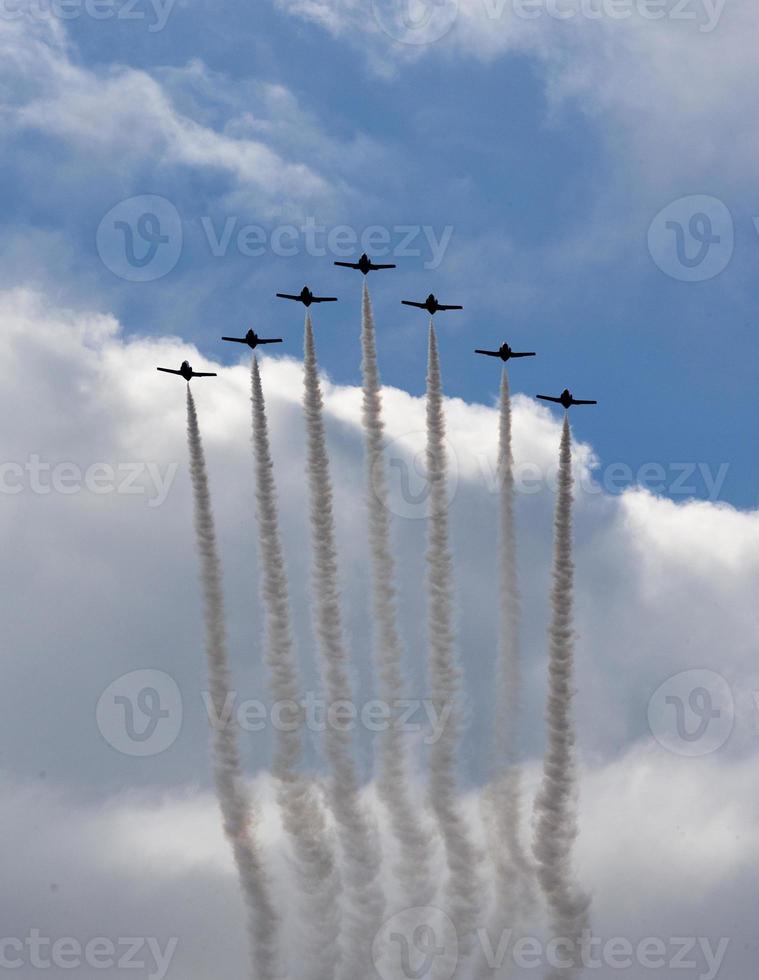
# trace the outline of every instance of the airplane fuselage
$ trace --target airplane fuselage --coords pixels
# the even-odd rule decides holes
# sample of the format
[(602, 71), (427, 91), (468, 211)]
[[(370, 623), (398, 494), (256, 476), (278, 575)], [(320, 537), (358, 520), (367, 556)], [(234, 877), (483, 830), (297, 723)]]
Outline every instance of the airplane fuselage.
[(294, 294), (276, 293), (278, 297), (303, 303), (304, 306), (308, 307), (313, 303), (333, 302), (338, 301), (336, 297), (315, 296), (311, 291), (308, 286), (304, 286), (300, 293)]
[(377, 264), (373, 263), (366, 253), (363, 253), (356, 262), (335, 261), (333, 265), (348, 268), (359, 270), (365, 277), (370, 271), (377, 270), (395, 268), (395, 264)]
[(210, 372), (195, 372), (187, 360), (183, 361), (178, 369), (171, 368), (157, 367), (159, 372), (180, 376), (188, 382), (195, 377), (215, 377), (217, 374)]
[(560, 404), (566, 410), (573, 406), (578, 405), (582, 406), (587, 405), (596, 405), (599, 403), (595, 400), (575, 399), (569, 389), (564, 389), (560, 396), (549, 396), (541, 394), (535, 396), (542, 400)]
[(401, 300), (402, 304), (405, 305), (426, 310), (431, 316), (437, 312), (443, 310), (461, 310), (463, 307), (456, 305), (446, 305), (440, 304), (434, 294), (431, 294), (422, 302), (407, 300)]

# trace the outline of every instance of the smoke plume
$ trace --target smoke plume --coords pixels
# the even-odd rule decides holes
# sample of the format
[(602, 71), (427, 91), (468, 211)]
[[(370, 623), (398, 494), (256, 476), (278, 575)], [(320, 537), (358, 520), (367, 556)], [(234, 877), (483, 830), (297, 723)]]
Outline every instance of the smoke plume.
[(287, 724), (276, 727), (272, 772), (277, 782), (277, 795), (284, 827), (292, 842), (293, 859), (299, 886), (298, 912), (306, 932), (302, 963), (303, 976), (315, 980), (333, 980), (339, 955), (338, 937), (339, 923), (339, 883), (332, 839), (327, 830), (321, 801), (312, 781), (298, 771), (303, 755), (303, 711), (293, 641), (287, 579), (280, 537), (277, 498), (270, 449), (265, 404), (258, 364), (254, 356), (251, 371), (252, 422), (259, 543), (262, 568), (262, 594), (267, 616), (267, 665), (269, 669), (269, 687), (272, 701), (287, 706), (289, 717)]
[(479, 910), (480, 864), (481, 856), (470, 839), (457, 792), (457, 768), (460, 733), (457, 713), (461, 679), (454, 648), (452, 562), (449, 544), (446, 485), (447, 465), (441, 379), (435, 331), (431, 320), (429, 331), (429, 348), (427, 382), (427, 446), (426, 455), (430, 508), (427, 557), (429, 657), (431, 699), (439, 716), (447, 718), (440, 737), (430, 748), (429, 800), (437, 819), (445, 847), (449, 875), (447, 885), (448, 911), (457, 929), (464, 955), (471, 950)]
[(546, 717), (547, 725), (547, 745), (544, 759), (542, 783), (535, 801), (535, 852), (538, 878), (550, 911), (555, 934), (578, 944), (583, 930), (589, 927), (589, 898), (582, 894), (575, 881), (572, 865), (572, 851), (577, 832), (576, 802), (577, 784), (574, 754), (574, 731), (571, 707), (573, 692), (573, 621), (572, 496), (571, 440), (569, 420), (565, 414), (560, 447), (560, 463), (554, 529), (555, 534), (552, 590), (551, 594), (552, 616), (549, 634), (549, 688)]
[[(378, 837), (369, 814), (362, 804), (350, 734), (341, 726), (327, 724), (325, 735), (326, 752), (330, 768), (330, 801), (341, 843), (343, 860), (344, 914), (343, 957), (338, 975), (345, 980), (368, 976), (372, 973), (371, 944), (381, 924), (384, 910), (384, 898), (379, 884), (380, 856)], [(313, 592), (316, 632), (323, 665), (328, 703), (353, 701), (343, 637), (336, 551), (334, 537), (333, 497), (323, 418), (323, 404), (317, 368), (311, 319), (307, 314), (305, 323), (303, 404), (307, 434), (307, 467), (310, 496), (310, 511), (313, 557)]]
[[(488, 833), (490, 857), (496, 876), (495, 912), (491, 926), (493, 935), (497, 937), (506, 929), (524, 921), (534, 906), (534, 869), (521, 842), (522, 776), (519, 760), (519, 719), (521, 679), (519, 642), (520, 600), (517, 577), (515, 519), (515, 494), (512, 445), (512, 419), (508, 372), (504, 365), (501, 380), (499, 411), (498, 473), (499, 485), (499, 523), (498, 556), (499, 588), (499, 650), (496, 677), (496, 703), (493, 737), (493, 773), (491, 783), (484, 792), (483, 805)], [(493, 975), (487, 963), (481, 966), (480, 977)]]
[(362, 353), (363, 393), (362, 417), (365, 435), (368, 524), (371, 556), (374, 623), (374, 644), (379, 682), (379, 696), (391, 712), (390, 725), (379, 741), (377, 786), (380, 797), (387, 807), (393, 831), (400, 845), (399, 861), (396, 870), (404, 891), (404, 901), (411, 907), (428, 905), (435, 891), (430, 872), (431, 839), (418, 804), (413, 801), (409, 781), (409, 763), (404, 735), (397, 724), (401, 700), (407, 696), (402, 669), (402, 647), (398, 632), (394, 559), (392, 559), (386, 464), (383, 454), (384, 429), (380, 380), (377, 363), (374, 322), (368, 288), (364, 282), (362, 310)]
[(248, 911), (253, 980), (279, 980), (278, 956), (279, 919), (272, 903), (269, 882), (263, 867), (256, 836), (257, 813), (243, 785), (235, 727), (225, 716), (230, 688), (224, 608), (221, 577), (205, 461), (194, 401), (188, 384), (187, 391), (187, 429), (194, 502), (196, 536), (200, 565), (206, 633), (205, 637), (210, 693), (215, 711), (213, 737), (214, 777), (226, 836), (230, 842)]

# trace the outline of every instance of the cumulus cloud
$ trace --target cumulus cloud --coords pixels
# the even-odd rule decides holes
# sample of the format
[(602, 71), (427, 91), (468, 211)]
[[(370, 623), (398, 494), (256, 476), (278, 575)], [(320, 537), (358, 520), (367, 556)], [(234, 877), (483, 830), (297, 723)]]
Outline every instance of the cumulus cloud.
[[(218, 370), (220, 377), (194, 385), (214, 501), (228, 605), (235, 708), (254, 702), (266, 711), (249, 439), (248, 364), (220, 368), (178, 338), (124, 338), (114, 317), (93, 311), (60, 310), (43, 295), (19, 289), (0, 294), (0, 410), (7, 421), (0, 473), (0, 532), (3, 540), (1, 760), (6, 851), (23, 887), (3, 911), (4, 932), (23, 937), (35, 926), (54, 936), (138, 935), (181, 938), (171, 975), (200, 979), (245, 963), (242, 911), (211, 796), (207, 714), (203, 698), (202, 627), (184, 433), (184, 382), (155, 372), (188, 357), (196, 368)], [(639, 489), (614, 498), (599, 491), (598, 461), (582, 441), (576, 447), (577, 684), (576, 715), (582, 765), (578, 873), (593, 891), (596, 925), (606, 935), (732, 936), (725, 980), (742, 980), (754, 925), (747, 920), (756, 847), (754, 781), (757, 727), (755, 650), (759, 515), (723, 506), (656, 497)], [(450, 508), (459, 640), (468, 708), (462, 775), (470, 791), (486, 779), (481, 752), (489, 722), (496, 654), (497, 580), (493, 543), (496, 514), (497, 409), (452, 399), (444, 404), (454, 487)], [(526, 782), (533, 794), (543, 743), (551, 521), (559, 428), (555, 415), (520, 396), (514, 398), (514, 447), (518, 492), (517, 514), (524, 620)], [(362, 468), (361, 391), (324, 381), (325, 420), (332, 461), (347, 633), (359, 705), (375, 696), (368, 651), (369, 583)], [(388, 387), (384, 399), (403, 633), (408, 642), (409, 697), (426, 697), (423, 661), (424, 479), (415, 468), (424, 444), (424, 400)], [(320, 693), (307, 605), (308, 573), (301, 542), (307, 539), (300, 361), (281, 355), (262, 363), (299, 653), (307, 688)], [(165, 751), (138, 757), (115, 749), (118, 710), (96, 712), (101, 695), (117, 678), (137, 670), (159, 672), (176, 683), (184, 709), (181, 725)], [(675, 712), (649, 717), (649, 698), (673, 675), (696, 669), (706, 685), (721, 676), (732, 694), (717, 705), (731, 724), (712, 753), (700, 759), (672, 727)], [(264, 840), (279, 888), (287, 890), (286, 851), (266, 776), (254, 781), (265, 811)], [(268, 768), (271, 732), (239, 714), (245, 766), (251, 778)], [(419, 791), (426, 747), (419, 731), (410, 736)], [(359, 731), (364, 781), (371, 773), (372, 734)], [(321, 773), (321, 735), (309, 730), (309, 765)], [(665, 693), (687, 705), (688, 690), (676, 679)], [(685, 717), (686, 733), (698, 727), (703, 699)]]
[[(243, 974), (247, 956), (242, 908), (229, 851), (221, 833), (217, 806), (211, 795), (192, 788), (157, 793), (120, 792), (98, 806), (62, 789), (2, 776), (0, 811), (6, 848), (5, 873), (15, 888), (0, 899), (4, 938), (28, 940), (34, 932), (52, 941), (70, 937), (82, 946), (101, 937), (124, 953), (121, 937), (142, 937), (138, 958), (146, 965), (135, 976), (159, 978), (161, 961), (168, 963), (164, 977), (203, 980), (221, 974)], [(711, 977), (708, 957), (723, 948), (718, 975), (723, 980), (743, 980), (754, 964), (753, 872), (759, 853), (754, 815), (758, 802), (753, 762), (739, 763), (676, 761), (655, 751), (638, 747), (610, 765), (588, 768), (583, 772), (583, 829), (578, 859), (595, 899), (596, 958), (609, 941), (629, 942), (634, 963), (623, 974), (636, 980), (673, 973), (672, 961), (688, 943), (689, 977)], [(279, 902), (285, 914), (293, 980), (298, 980), (298, 931), (291, 919), (290, 880), (285, 848), (268, 780), (258, 779), (251, 788), (266, 800), (264, 834), (267, 858), (276, 875)], [(646, 939), (657, 941), (653, 957), (661, 963), (655, 971), (635, 961)], [(20, 951), (5, 945), (5, 957), (30, 959), (30, 946)], [(72, 971), (53, 965), (46, 972), (57, 980)], [(124, 974), (115, 966), (97, 973), (108, 978)], [(540, 921), (525, 933), (545, 939)], [(467, 806), (477, 833), (476, 806)], [(535, 975), (535, 968), (515, 972), (518, 977)], [(496, 935), (486, 941), (497, 948)], [(505, 955), (515, 957), (513, 944)]]

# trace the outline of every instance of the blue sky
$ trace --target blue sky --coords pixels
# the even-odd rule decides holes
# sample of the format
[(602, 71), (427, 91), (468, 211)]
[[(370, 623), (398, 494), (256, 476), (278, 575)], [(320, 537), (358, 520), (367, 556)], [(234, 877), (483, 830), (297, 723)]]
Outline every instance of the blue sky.
[[(359, 277), (331, 266), (343, 254), (308, 255), (302, 237), (292, 245), (293, 255), (241, 255), (235, 235), (249, 224), (271, 231), (309, 218), (323, 228), (383, 226), (397, 249), (405, 225), (451, 236), (437, 269), (421, 229), (411, 243), (420, 254), (397, 257), (398, 272), (370, 277), (380, 327), (383, 379), (415, 393), (422, 390), (426, 318), (399, 305), (400, 298), (422, 298), (432, 291), (466, 310), (438, 318), (446, 389), (454, 395), (490, 404), (497, 386), (498, 368), (471, 353), (473, 347), (508, 340), (540, 354), (512, 371), (516, 390), (558, 392), (566, 385), (601, 404), (575, 421), (605, 464), (683, 463), (730, 466), (719, 498), (743, 506), (756, 505), (755, 439), (747, 422), (753, 412), (755, 273), (759, 243), (751, 218), (759, 203), (747, 187), (751, 122), (730, 129), (730, 162), (720, 156), (719, 120), (731, 113), (709, 96), (707, 64), (729, 52), (740, 66), (741, 52), (732, 48), (747, 7), (733, 2), (710, 33), (700, 33), (696, 22), (583, 21), (488, 19), (485, 0), (462, 1), (449, 33), (427, 45), (401, 44), (379, 29), (368, 2), (260, 3), (255, 6), (176, 3), (160, 31), (148, 4), (134, 8), (144, 19), (12, 20), (52, 53), (51, 80), (27, 67), (7, 86), (9, 133), (1, 154), (5, 280), (42, 282), (73, 302), (115, 313), (128, 332), (180, 334), (214, 358), (232, 361), (239, 353), (218, 343), (219, 334), (251, 325), (286, 338), (289, 352), (300, 344), (301, 309), (276, 300), (273, 293), (309, 284), (342, 300), (317, 312), (320, 362), (337, 382), (357, 380)], [(735, 248), (726, 270), (704, 282), (683, 282), (659, 269), (646, 246), (650, 222), (670, 201), (704, 194), (724, 202), (735, 221)], [(183, 242), (175, 267), (153, 282), (124, 282), (100, 261), (95, 232), (104, 215), (122, 200), (148, 194), (165, 196), (180, 214)], [(276, 187), (251, 159), (229, 166), (173, 150), (165, 119), (170, 115), (215, 137), (265, 146), (290, 171)], [(223, 254), (213, 256), (203, 221), (218, 235), (228, 221), (235, 232)], [(93, 143), (82, 131), (83, 118), (102, 133)], [(664, 251), (674, 249), (675, 231), (664, 229)], [(380, 20), (396, 0), (376, 0)], [(140, 106), (150, 82), (149, 107)], [(708, 494), (697, 478), (694, 492)]]

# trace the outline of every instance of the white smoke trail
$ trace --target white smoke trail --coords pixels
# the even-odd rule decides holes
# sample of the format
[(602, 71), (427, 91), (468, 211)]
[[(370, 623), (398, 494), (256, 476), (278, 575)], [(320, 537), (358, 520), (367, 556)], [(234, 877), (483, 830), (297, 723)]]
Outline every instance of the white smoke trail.
[(271, 901), (269, 882), (261, 860), (256, 835), (257, 813), (243, 785), (236, 732), (231, 721), (224, 721), (230, 687), (222, 586), (206, 467), (194, 401), (188, 384), (187, 391), (187, 429), (194, 500), (196, 536), (203, 592), (209, 686), (216, 719), (213, 730), (214, 777), (226, 836), (230, 842), (248, 911), (253, 980), (277, 980), (280, 976), (278, 959), (279, 919)]
[(402, 669), (402, 649), (397, 624), (395, 566), (391, 550), (391, 543), (386, 462), (383, 456), (384, 428), (380, 379), (377, 362), (374, 321), (368, 287), (364, 281), (362, 304), (362, 353), (363, 397), (362, 416), (365, 436), (368, 521), (372, 570), (373, 603), (375, 630), (374, 643), (379, 682), (379, 696), (391, 712), (390, 725), (379, 741), (378, 793), (388, 810), (393, 831), (401, 847), (396, 872), (403, 887), (405, 902), (411, 907), (428, 905), (436, 889), (431, 878), (432, 840), (419, 806), (414, 804), (410, 788), (408, 755), (403, 733), (397, 723), (402, 699), (407, 696)]
[[(516, 565), (515, 502), (512, 443), (512, 419), (508, 372), (504, 365), (501, 380), (499, 414), (498, 471), (499, 485), (499, 603), (500, 625), (493, 741), (493, 778), (483, 800), (489, 837), (490, 854), (496, 874), (496, 892), (495, 913), (490, 927), (496, 938), (506, 929), (524, 921), (534, 905), (534, 869), (521, 842), (522, 776), (519, 760), (519, 717), (521, 680), (519, 642), (519, 625), (521, 608)], [(486, 963), (482, 963), (479, 977), (492, 976), (492, 968)]]
[[(381, 858), (377, 833), (361, 800), (350, 734), (344, 727), (328, 724), (325, 731), (325, 747), (331, 770), (330, 801), (337, 825), (343, 856), (344, 915), (343, 958), (337, 975), (345, 980), (354, 980), (372, 975), (371, 954), (372, 941), (381, 924), (385, 905), (379, 881)], [(317, 367), (311, 319), (307, 314), (305, 325), (304, 358), (304, 411), (307, 433), (308, 473), (313, 556), (313, 583), (316, 629), (323, 665), (329, 704), (344, 702), (353, 703), (343, 639), (336, 551), (334, 537), (333, 497), (323, 418), (323, 404)]]
[(479, 910), (480, 872), (481, 855), (470, 838), (457, 793), (457, 773), (459, 730), (457, 711), (461, 680), (454, 649), (453, 612), (452, 558), (449, 550), (446, 483), (447, 467), (442, 389), (435, 329), (430, 320), (427, 384), (427, 446), (426, 455), (430, 508), (427, 557), (429, 602), (428, 617), (431, 699), (439, 717), (447, 717), (441, 736), (430, 748), (429, 759), (430, 770), (429, 799), (437, 819), (444, 842), (449, 874), (447, 885), (448, 911), (456, 927), (464, 957), (470, 953)]
[(292, 840), (294, 861), (300, 889), (300, 919), (307, 934), (301, 975), (312, 980), (333, 980), (339, 955), (339, 883), (332, 840), (327, 831), (321, 802), (311, 781), (296, 770), (302, 761), (304, 712), (301, 704), (293, 642), (287, 579), (280, 537), (276, 490), (270, 448), (265, 403), (258, 364), (254, 356), (251, 369), (252, 428), (254, 452), (259, 543), (262, 563), (262, 593), (267, 615), (267, 660), (271, 701), (288, 706), (289, 720), (275, 731), (275, 750), (272, 771), (277, 781), (277, 792), (284, 828)]
[[(582, 932), (589, 927), (589, 898), (581, 892), (574, 879), (572, 851), (577, 832), (576, 805), (577, 786), (574, 753), (574, 731), (571, 707), (573, 692), (573, 621), (572, 498), (571, 436), (568, 415), (565, 415), (560, 446), (560, 463), (554, 529), (555, 534), (552, 594), (552, 618), (549, 633), (549, 689), (547, 707), (547, 745), (544, 759), (542, 783), (535, 801), (535, 832), (534, 849), (537, 862), (537, 874), (550, 911), (555, 934), (574, 943), (577, 952)], [(558, 971), (550, 976), (565, 976), (567, 971)]]

